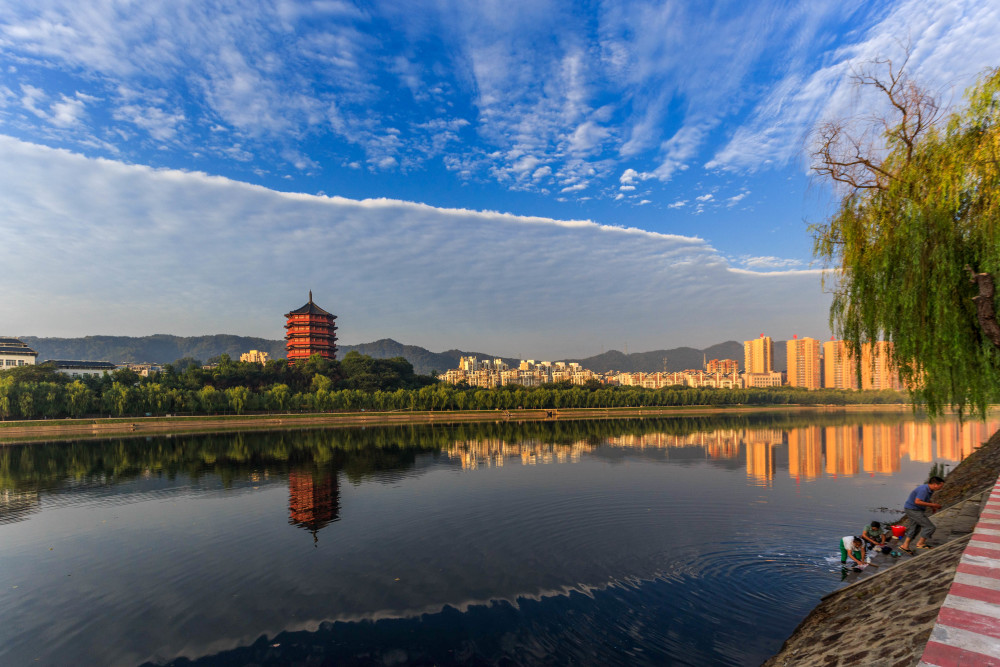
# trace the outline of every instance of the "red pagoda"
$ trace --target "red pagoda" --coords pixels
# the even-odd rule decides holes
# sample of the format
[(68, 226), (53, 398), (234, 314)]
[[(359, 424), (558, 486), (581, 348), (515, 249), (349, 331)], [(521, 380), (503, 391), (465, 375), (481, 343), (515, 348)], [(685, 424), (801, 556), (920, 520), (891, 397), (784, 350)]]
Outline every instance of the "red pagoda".
[(300, 308), (285, 314), (287, 321), (285, 327), (287, 331), (286, 336), (287, 359), (291, 365), (300, 360), (306, 360), (313, 354), (318, 354), (327, 359), (336, 359), (336, 333), (335, 316), (313, 303), (312, 294), (310, 289), (308, 303)]

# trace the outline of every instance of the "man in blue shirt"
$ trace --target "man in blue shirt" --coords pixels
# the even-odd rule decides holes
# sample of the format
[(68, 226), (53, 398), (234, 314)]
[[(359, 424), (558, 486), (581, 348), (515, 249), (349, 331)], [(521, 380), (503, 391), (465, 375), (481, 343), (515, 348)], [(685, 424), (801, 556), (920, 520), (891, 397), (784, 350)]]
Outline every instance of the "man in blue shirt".
[(926, 542), (927, 538), (931, 537), (936, 528), (927, 515), (928, 508), (931, 513), (941, 509), (941, 504), (930, 502), (931, 494), (941, 488), (944, 482), (941, 478), (936, 476), (930, 478), (927, 483), (917, 487), (910, 493), (904, 506), (904, 513), (911, 523), (906, 532), (905, 542), (899, 548), (912, 554), (909, 549), (911, 541), (915, 536), (921, 535), (915, 547), (922, 550), (931, 548)]

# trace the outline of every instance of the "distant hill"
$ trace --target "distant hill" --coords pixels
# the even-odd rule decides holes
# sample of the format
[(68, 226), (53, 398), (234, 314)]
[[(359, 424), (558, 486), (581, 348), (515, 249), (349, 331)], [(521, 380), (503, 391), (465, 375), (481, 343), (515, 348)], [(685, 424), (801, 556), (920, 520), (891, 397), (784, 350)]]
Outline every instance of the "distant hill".
[[(251, 349), (266, 351), (275, 359), (285, 357), (285, 341), (223, 334), (189, 337), (158, 334), (144, 337), (110, 336), (90, 336), (79, 338), (51, 338), (24, 336), (19, 338), (39, 353), (39, 360), (56, 359), (91, 360), (137, 363), (169, 363), (184, 357), (193, 357), (204, 361), (224, 353), (235, 359)], [(669, 372), (702, 367), (704, 359), (736, 359), (743, 367), (743, 344), (733, 341), (728, 341), (701, 350), (689, 347), (626, 354), (615, 350), (587, 358), (564, 360), (579, 363), (585, 368), (598, 372), (614, 370), (625, 372), (658, 372), (663, 370), (665, 357)], [(412, 363), (417, 373), (427, 374), (434, 370), (441, 372), (457, 367), (461, 356), (475, 356), (480, 359), (493, 359), (496, 355), (452, 349), (437, 354), (422, 347), (403, 344), (391, 339), (382, 339), (371, 343), (338, 346), (339, 358), (353, 350), (376, 358), (404, 357)], [(776, 341), (774, 345), (775, 370), (786, 370), (785, 343)], [(509, 364), (516, 365), (519, 359), (500, 357)]]
[[(224, 353), (235, 359), (252, 349), (268, 352), (273, 359), (285, 358), (285, 341), (223, 334), (191, 337), (158, 334), (144, 337), (110, 336), (90, 336), (79, 338), (53, 338), (21, 336), (21, 340), (38, 352), (40, 361), (55, 359), (106, 361), (117, 363), (169, 363), (185, 357), (191, 357), (204, 361)], [(428, 374), (433, 370), (441, 372), (457, 367), (461, 356), (476, 356), (481, 359), (495, 357), (484, 353), (450, 350), (436, 354), (418, 346), (405, 345), (391, 339), (383, 339), (374, 342), (357, 345), (338, 345), (338, 358), (353, 350), (377, 358), (403, 357), (412, 363), (417, 373)], [(516, 364), (518, 360), (506, 357), (506, 363)]]
[(39, 353), (39, 361), (50, 359), (82, 360), (139, 363), (169, 363), (184, 357), (192, 357), (205, 361), (210, 358), (225, 353), (236, 359), (242, 354), (252, 349), (268, 352), (272, 358), (283, 358), (285, 354), (284, 341), (222, 334), (191, 337), (157, 334), (143, 337), (111, 336), (89, 336), (81, 338), (48, 338), (25, 336), (19, 338)]
[(743, 366), (743, 344), (731, 340), (701, 350), (689, 347), (681, 347), (672, 349), (626, 354), (616, 350), (612, 350), (599, 355), (582, 359), (571, 359), (567, 361), (580, 363), (584, 368), (601, 373), (613, 370), (623, 372), (660, 372), (664, 370), (664, 359), (666, 359), (666, 367), (668, 372), (702, 368), (704, 360), (719, 359), (734, 359), (738, 361), (741, 370)]
[[(441, 373), (458, 367), (460, 357), (467, 356), (474, 356), (480, 359), (490, 359), (499, 358), (494, 355), (478, 352), (469, 352), (453, 349), (438, 353), (432, 352), (422, 347), (402, 344), (392, 339), (382, 339), (371, 343), (338, 346), (338, 359), (352, 350), (376, 358), (388, 358), (401, 356), (407, 359), (414, 367), (415, 372), (422, 374), (429, 374), (433, 369)], [(502, 358), (505, 362), (512, 366), (518, 364), (519, 360), (512, 358)]]

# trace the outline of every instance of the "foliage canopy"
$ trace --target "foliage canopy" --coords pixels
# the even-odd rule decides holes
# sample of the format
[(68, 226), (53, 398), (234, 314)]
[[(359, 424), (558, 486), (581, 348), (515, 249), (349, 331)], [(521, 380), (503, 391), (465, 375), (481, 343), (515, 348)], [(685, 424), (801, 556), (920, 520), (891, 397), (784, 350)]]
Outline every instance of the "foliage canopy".
[(989, 70), (968, 93), (965, 107), (947, 115), (940, 114), (935, 99), (909, 81), (902, 70), (889, 61), (876, 61), (870, 70), (857, 74), (855, 83), (879, 92), (891, 111), (861, 128), (842, 120), (819, 127), (813, 170), (835, 181), (843, 190), (838, 209), (826, 223), (813, 226), (816, 255), (834, 270), (834, 297), (831, 309), (831, 326), (855, 349), (878, 340), (890, 340), (902, 380), (933, 415), (949, 406), (981, 414), (1000, 397), (1000, 330), (996, 326), (992, 280), (1000, 274), (1000, 69)]

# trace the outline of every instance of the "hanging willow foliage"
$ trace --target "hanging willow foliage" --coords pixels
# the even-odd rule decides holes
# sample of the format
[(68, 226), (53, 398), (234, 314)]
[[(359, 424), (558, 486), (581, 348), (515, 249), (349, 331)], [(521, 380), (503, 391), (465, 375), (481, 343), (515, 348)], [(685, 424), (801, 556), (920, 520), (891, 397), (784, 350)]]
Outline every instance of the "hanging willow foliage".
[(877, 64), (883, 78), (865, 72), (855, 78), (861, 86), (872, 86), (887, 97), (894, 114), (891, 120), (881, 119), (876, 126), (885, 148), (879, 151), (863, 132), (851, 134), (847, 123), (829, 124), (819, 129), (814, 169), (847, 189), (837, 211), (826, 223), (813, 226), (816, 256), (825, 262), (835, 286), (830, 325), (857, 351), (864, 344), (884, 339), (892, 342), (892, 358), (910, 391), (934, 416), (949, 406), (981, 414), (1000, 398), (1000, 333), (994, 312), (997, 303), (991, 282), (1000, 276), (1000, 68), (987, 72), (967, 94), (966, 108), (939, 119), (935, 100), (921, 91), (887, 60)]

